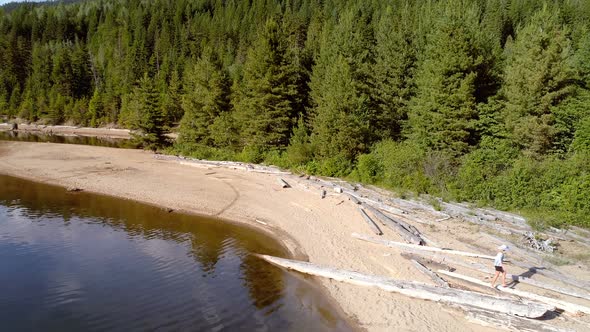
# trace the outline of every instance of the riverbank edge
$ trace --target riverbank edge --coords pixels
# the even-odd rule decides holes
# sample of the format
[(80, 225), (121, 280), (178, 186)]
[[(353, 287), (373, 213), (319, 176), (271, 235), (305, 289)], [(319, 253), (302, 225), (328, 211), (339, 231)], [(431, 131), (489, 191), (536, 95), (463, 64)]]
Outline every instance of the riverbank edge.
[[(17, 132), (38, 132), (46, 134), (71, 135), (114, 138), (127, 139), (131, 138), (131, 132), (129, 129), (109, 128), (101, 128), (83, 127), (60, 125), (52, 126), (54, 125), (48, 125), (28, 124), (22, 123), (18, 125)], [(0, 123), (0, 131), (12, 131), (12, 123)]]

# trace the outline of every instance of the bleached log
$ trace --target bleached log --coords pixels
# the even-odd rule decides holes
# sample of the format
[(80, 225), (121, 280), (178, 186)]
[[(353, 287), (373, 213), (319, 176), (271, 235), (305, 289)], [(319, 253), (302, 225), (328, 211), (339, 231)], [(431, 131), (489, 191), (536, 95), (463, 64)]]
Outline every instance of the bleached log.
[(357, 197), (353, 195), (349, 194), (348, 195), (349, 199), (354, 203), (357, 204), (361, 204), (361, 203)]
[(394, 214), (406, 214), (406, 211), (388, 205), (373, 199), (367, 198), (362, 199), (365, 203), (370, 205), (374, 207)]
[(290, 188), (290, 186), (284, 179), (280, 178), (278, 178), (278, 181), (282, 188)]
[(377, 209), (367, 204), (363, 203), (362, 205), (377, 217), (383, 221), (384, 223), (387, 222), (391, 221), (398, 224), (404, 228), (409, 232), (419, 237), (422, 234), (412, 225), (411, 225), (400, 219), (398, 219), (387, 216), (383, 213)]
[(352, 237), (369, 242), (382, 245), (393, 248), (408, 249), (423, 251), (437, 252), (447, 254), (456, 255), (479, 258), (494, 260), (496, 256), (491, 256), (479, 254), (460, 251), (443, 248), (439, 248), (433, 247), (416, 245), (397, 242), (372, 238), (368, 236), (360, 234), (354, 233), (353, 232)]
[(398, 223), (394, 220), (386, 216), (378, 210), (371, 207), (363, 203), (363, 206), (373, 213), (382, 223), (398, 233), (401, 237), (409, 243), (417, 244), (418, 245), (423, 243), (423, 240), (418, 236)]
[[(555, 280), (559, 280), (561, 282), (581, 289), (582, 290), (590, 289), (590, 282), (582, 281), (568, 276), (560, 272), (554, 271), (548, 268), (536, 268), (534, 273), (536, 273)], [(514, 265), (524, 269), (531, 269), (530, 264), (514, 260), (515, 261), (510, 262)]]
[(432, 286), (423, 283), (407, 281), (401, 281), (386, 277), (362, 274), (357, 272), (337, 269), (304, 262), (263, 255), (257, 256), (272, 264), (288, 269), (312, 275), (363, 286), (369, 286), (376, 287), (389, 292), (393, 292), (416, 298), (446, 303), (470, 306), (493, 311), (532, 318), (542, 317), (548, 310), (554, 310), (551, 306), (529, 301), (521, 301), (474, 292), (462, 290)]
[(463, 307), (466, 313), (467, 320), (484, 326), (490, 326), (510, 331), (527, 332), (575, 332), (572, 330), (558, 327), (535, 320), (519, 317), (501, 313), (477, 309)]
[[(531, 299), (554, 306), (558, 308), (574, 314), (583, 313), (590, 314), (590, 308), (556, 299), (551, 298), (532, 293), (501, 286), (496, 286), (497, 290), (522, 297)], [(489, 283), (472, 277), (466, 276), (453, 272), (438, 270), (438, 273), (459, 279), (483, 286), (491, 287)]]
[(569, 288), (561, 287), (555, 285), (549, 284), (535, 280), (530, 278), (524, 277), (517, 275), (507, 274), (507, 278), (509, 278), (514, 281), (553, 291), (562, 294), (584, 299), (590, 300), (590, 294), (586, 293), (579, 292), (575, 290)]
[(358, 208), (359, 211), (365, 221), (373, 231), (374, 233), (378, 235), (382, 235), (383, 233), (379, 227), (377, 225), (366, 213), (362, 208)]
[(424, 274), (425, 274), (431, 278), (434, 282), (436, 284), (439, 286), (448, 288), (449, 284), (443, 279), (434, 272), (416, 260), (412, 259), (411, 261), (418, 270)]
[(451, 271), (452, 271), (456, 270), (454, 268), (446, 264), (442, 261), (437, 261), (433, 259), (428, 258), (416, 253), (412, 253), (402, 252), (404, 253), (400, 253), (400, 256), (408, 260), (414, 260), (425, 266), (434, 268), (435, 269), (443, 269)]

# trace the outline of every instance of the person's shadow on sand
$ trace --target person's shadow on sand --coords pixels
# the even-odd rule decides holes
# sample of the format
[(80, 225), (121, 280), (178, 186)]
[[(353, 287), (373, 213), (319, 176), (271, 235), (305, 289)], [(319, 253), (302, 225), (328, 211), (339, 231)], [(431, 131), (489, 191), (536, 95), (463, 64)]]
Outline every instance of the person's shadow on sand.
[[(546, 268), (544, 267), (530, 267), (527, 271), (522, 273), (518, 275), (518, 277), (529, 278), (530, 278), (537, 273), (537, 270), (542, 270)], [(513, 280), (509, 283), (508, 283), (507, 287), (514, 288), (515, 285), (519, 283), (517, 280)]]

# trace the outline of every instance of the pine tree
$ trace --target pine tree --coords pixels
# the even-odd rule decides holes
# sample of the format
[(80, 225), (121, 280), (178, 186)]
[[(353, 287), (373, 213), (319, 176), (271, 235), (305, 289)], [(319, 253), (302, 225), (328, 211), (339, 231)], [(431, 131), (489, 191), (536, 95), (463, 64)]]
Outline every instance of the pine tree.
[(242, 81), (237, 88), (237, 93), (235, 101), (236, 116), (241, 125), (241, 136), (245, 145), (258, 147), (263, 150), (286, 147), (295, 121), (297, 117), (296, 112), (298, 108), (297, 101), (297, 69), (293, 64), (293, 60), (289, 57), (288, 44), (281, 26), (274, 20), (270, 19), (266, 23), (254, 47), (250, 49), (244, 67), (244, 75)]
[(230, 82), (227, 75), (214, 55), (210, 53), (204, 54), (194, 65), (190, 66), (185, 74), (184, 81), (184, 94), (182, 100), (182, 107), (185, 112), (180, 124), (180, 134), (179, 138), (181, 142), (196, 143), (209, 146), (214, 144), (211, 134), (210, 127), (219, 115), (230, 110)]
[(570, 65), (573, 53), (567, 29), (559, 23), (558, 14), (552, 12), (545, 6), (533, 16), (528, 24), (518, 31), (516, 39), (513, 45), (507, 45), (507, 62), (504, 74), (505, 83), (501, 91), (506, 101), (505, 116), (505, 122), (515, 144), (534, 154), (542, 154), (551, 149), (556, 132), (554, 126), (555, 118), (552, 112), (552, 108), (560, 103), (575, 92), (573, 77), (575, 77), (573, 69)]
[(444, 151), (453, 156), (458, 156), (468, 151), (470, 145), (474, 144), (474, 127), (476, 116), (476, 97), (478, 76), (483, 59), (474, 32), (478, 29), (476, 11), (469, 7), (465, 8), (450, 6), (444, 9), (443, 13), (432, 30), (427, 37), (427, 44), (419, 63), (416, 80), (416, 97), (412, 99), (409, 115), (409, 130), (407, 134), (410, 139), (427, 149)]
[(136, 140), (145, 148), (150, 149), (154, 151), (166, 144), (166, 139), (165, 135), (164, 122), (160, 105), (159, 94), (152, 79), (146, 73), (139, 82), (136, 95), (139, 99), (139, 118), (136, 127), (140, 133), (135, 135)]
[(310, 83), (312, 100), (314, 105), (310, 121), (312, 133), (311, 138), (316, 156), (326, 159), (342, 159), (352, 161), (358, 154), (366, 151), (379, 137), (379, 130), (383, 127), (378, 116), (379, 112), (374, 98), (375, 92), (371, 79), (372, 65), (374, 61), (374, 41), (373, 32), (369, 24), (371, 16), (361, 8), (353, 8), (343, 14), (333, 28), (327, 23), (322, 34), (320, 54), (313, 70)]
[(407, 112), (408, 102), (414, 93), (415, 87), (414, 80), (417, 52), (417, 47), (414, 43), (416, 38), (411, 15), (407, 7), (394, 9), (388, 6), (378, 21), (375, 33), (376, 41), (375, 51), (376, 55), (374, 70), (375, 94), (379, 111), (376, 115), (380, 118), (381, 129), (383, 138), (392, 138), (399, 139), (401, 135), (402, 122), (407, 118)]
[(96, 88), (89, 102), (88, 108), (89, 112), (89, 125), (92, 127), (97, 127), (101, 125), (104, 119), (104, 107), (102, 99), (102, 95), (99, 89)]

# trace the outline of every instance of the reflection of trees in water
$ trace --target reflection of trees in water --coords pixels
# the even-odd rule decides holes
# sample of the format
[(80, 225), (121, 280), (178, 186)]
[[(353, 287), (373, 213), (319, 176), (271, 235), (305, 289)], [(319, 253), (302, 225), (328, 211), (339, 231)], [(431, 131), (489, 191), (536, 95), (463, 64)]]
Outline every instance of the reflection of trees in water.
[[(191, 248), (190, 254), (201, 266), (204, 272), (213, 274), (221, 256), (231, 247), (231, 254), (239, 256), (241, 274), (253, 303), (259, 309), (267, 307), (280, 299), (284, 285), (282, 271), (247, 253), (255, 252), (276, 255), (282, 255), (280, 247), (269, 238), (249, 229), (210, 219), (187, 215), (172, 213), (160, 208), (126, 200), (82, 192), (71, 193), (60, 187), (37, 183), (0, 175), (0, 204), (7, 206), (16, 205), (25, 209), (27, 214), (32, 217), (61, 217), (67, 222), (73, 218), (93, 218), (116, 230), (123, 230), (131, 236), (141, 236), (147, 239), (155, 238), (180, 242), (190, 242)], [(13, 202), (18, 196), (18, 203)]]
[(285, 286), (281, 270), (277, 268), (270, 266), (259, 258), (252, 255), (248, 255), (241, 260), (240, 268), (243, 275), (244, 285), (248, 288), (250, 297), (257, 309), (262, 309), (270, 306), (281, 298)]
[(0, 140), (20, 141), (27, 142), (45, 142), (67, 144), (73, 144), (110, 147), (121, 148), (137, 148), (137, 145), (128, 139), (108, 137), (85, 136), (73, 135), (65, 135), (37, 132), (15, 131), (0, 131)]
[(226, 239), (225, 234), (212, 232), (206, 232), (206, 234), (199, 233), (193, 237), (191, 241), (192, 247), (191, 253), (193, 256), (201, 265), (202, 270), (207, 273), (215, 273), (215, 266), (219, 260), (221, 255), (225, 250), (224, 240)]

